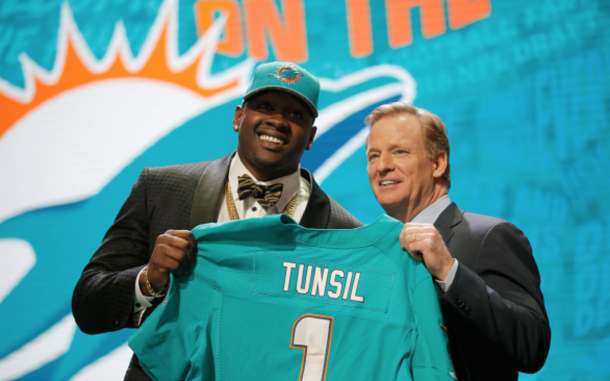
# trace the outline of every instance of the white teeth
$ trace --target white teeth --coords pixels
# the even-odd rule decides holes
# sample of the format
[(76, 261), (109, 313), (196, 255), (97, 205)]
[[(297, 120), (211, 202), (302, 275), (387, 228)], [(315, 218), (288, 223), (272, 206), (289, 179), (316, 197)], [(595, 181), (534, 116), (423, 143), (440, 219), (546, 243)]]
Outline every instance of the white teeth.
[(267, 135), (261, 135), (260, 138), (262, 140), (269, 141), (278, 144), (283, 144), (285, 143), (281, 140), (275, 137)]
[(385, 181), (381, 181), (380, 183), (382, 186), (385, 185), (395, 184), (396, 182), (397, 181), (387, 180), (383, 180)]

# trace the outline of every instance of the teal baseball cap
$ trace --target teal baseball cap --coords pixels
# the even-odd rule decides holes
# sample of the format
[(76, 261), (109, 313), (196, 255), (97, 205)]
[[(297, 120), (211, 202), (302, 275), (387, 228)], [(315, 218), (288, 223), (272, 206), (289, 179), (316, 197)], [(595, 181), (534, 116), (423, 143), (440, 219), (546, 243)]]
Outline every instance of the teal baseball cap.
[(296, 64), (287, 62), (272, 62), (262, 64), (257, 67), (254, 72), (251, 84), (244, 97), (244, 101), (254, 95), (263, 91), (284, 91), (296, 97), (304, 102), (310, 109), (315, 118), (319, 115), (317, 108), (320, 89), (320, 84), (318, 79)]

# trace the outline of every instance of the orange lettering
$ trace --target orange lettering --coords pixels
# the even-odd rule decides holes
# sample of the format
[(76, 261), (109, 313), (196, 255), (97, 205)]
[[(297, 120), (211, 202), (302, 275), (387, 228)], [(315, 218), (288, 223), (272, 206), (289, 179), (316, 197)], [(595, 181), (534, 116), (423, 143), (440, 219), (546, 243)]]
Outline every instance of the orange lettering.
[(477, 21), (489, 17), (491, 14), (491, 0), (448, 0), (449, 20), (450, 27), (453, 29), (458, 29)]
[(353, 57), (363, 57), (371, 55), (373, 52), (372, 27), (369, 0), (346, 0), (347, 13), (348, 29), (350, 48), (350, 52)]
[(215, 19), (215, 13), (220, 11), (227, 15), (227, 20), (225, 25), (224, 36), (219, 42), (217, 48), (217, 52), (233, 56), (240, 56), (243, 51), (243, 45), (241, 23), (240, 11), (238, 3), (234, 0), (204, 0), (196, 3), (195, 8), (196, 22), (199, 36), (203, 35), (213, 23)]
[(247, 35), (249, 43), (249, 56), (264, 61), (268, 59), (267, 41), (266, 36), (268, 34), (276, 58), (281, 61), (306, 62), (308, 56), (304, 9), (303, 0), (281, 0), (284, 17), (283, 23), (274, 0), (244, 0), (244, 7), (246, 21)]
[(422, 35), (426, 38), (430, 38), (435, 37), (446, 32), (445, 18), (443, 0), (386, 0), (386, 12), (388, 24), (389, 45), (393, 48), (397, 48), (406, 46), (412, 43), (412, 28), (410, 16), (410, 9), (417, 6), (420, 7), (422, 30)]

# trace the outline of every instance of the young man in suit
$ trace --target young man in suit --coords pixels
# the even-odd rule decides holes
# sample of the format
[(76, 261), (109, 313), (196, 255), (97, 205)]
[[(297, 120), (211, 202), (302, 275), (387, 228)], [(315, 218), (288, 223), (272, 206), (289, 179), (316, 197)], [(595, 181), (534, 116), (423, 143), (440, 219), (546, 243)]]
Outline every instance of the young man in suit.
[[(214, 161), (158, 168), (145, 168), (98, 249), (84, 270), (74, 292), (72, 305), (75, 320), (83, 332), (91, 334), (107, 332), (129, 327), (138, 327), (162, 299), (168, 287), (170, 273), (180, 276), (186, 273), (195, 254), (196, 243), (190, 229), (200, 224), (286, 213), (305, 227), (343, 229), (363, 225), (321, 190), (309, 172), (301, 168), (299, 163), (304, 151), (310, 149), (316, 132), (314, 121), (318, 114), (319, 80), (294, 63), (264, 63), (256, 68), (251, 85), (241, 106), (237, 106), (233, 120), (233, 128), (238, 134), (238, 149), (229, 155)], [(149, 380), (134, 356), (127, 372), (125, 380)]]
[(367, 143), (368, 173), (370, 183), (377, 200), (389, 215), (406, 223), (400, 237), (401, 245), (415, 258), (423, 261), (436, 281), (439, 300), (448, 330), (454, 366), (459, 380), (501, 381), (518, 380), (518, 371), (532, 373), (538, 371), (546, 360), (550, 343), (550, 328), (540, 287), (539, 273), (527, 237), (515, 226), (501, 219), (464, 212), (447, 197), (450, 186), (449, 165), (449, 144), (446, 127), (437, 115), (404, 103), (393, 103), (378, 107), (364, 120), (371, 128)]

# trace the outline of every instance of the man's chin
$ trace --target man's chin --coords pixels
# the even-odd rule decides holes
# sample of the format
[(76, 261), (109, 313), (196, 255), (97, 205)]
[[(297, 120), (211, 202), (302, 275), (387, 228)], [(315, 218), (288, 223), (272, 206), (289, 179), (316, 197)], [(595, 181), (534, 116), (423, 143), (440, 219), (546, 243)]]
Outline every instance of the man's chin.
[(378, 199), (379, 204), (384, 210), (386, 214), (395, 218), (400, 219), (402, 218), (404, 213), (406, 209), (406, 201), (398, 201), (392, 200), (393, 202), (389, 200)]
[(290, 165), (289, 159), (283, 155), (263, 154), (265, 155), (258, 155), (253, 159), (253, 164), (262, 171), (266, 172), (268, 176), (272, 176), (274, 178), (282, 177), (291, 173), (295, 171), (298, 167), (298, 163), (294, 165)]
[(273, 170), (281, 168), (283, 160), (280, 157), (280, 159), (265, 157), (257, 157), (255, 161), (255, 164), (260, 168), (268, 170)]

